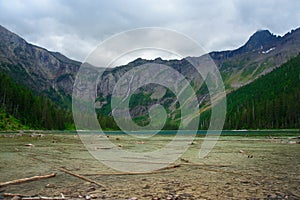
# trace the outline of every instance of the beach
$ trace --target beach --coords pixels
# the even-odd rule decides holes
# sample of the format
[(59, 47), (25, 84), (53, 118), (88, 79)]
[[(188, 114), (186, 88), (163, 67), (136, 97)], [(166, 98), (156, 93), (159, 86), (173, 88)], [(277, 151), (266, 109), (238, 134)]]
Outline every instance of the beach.
[[(114, 170), (92, 157), (86, 149), (77, 134), (63, 134), (50, 132), (52, 133), (16, 133), (0, 135), (0, 168), (1, 172), (0, 179), (2, 183), (13, 180), (36, 176), (41, 176), (55, 173), (54, 177), (16, 184), (11, 184), (0, 187), (0, 198), (10, 199), (18, 194), (20, 198), (51, 197), (70, 199), (300, 199), (300, 153), (299, 137), (279, 135), (275, 137), (265, 135), (259, 136), (250, 134), (221, 136), (212, 151), (203, 159), (199, 159), (199, 150), (204, 139), (202, 136), (196, 137), (184, 154), (166, 168), (147, 173), (127, 173)], [(150, 140), (138, 138), (134, 139), (124, 134), (110, 134), (108, 139), (120, 148), (131, 151), (137, 150), (141, 152), (160, 148), (172, 140), (173, 135), (156, 135)], [(87, 178), (87, 181), (66, 172), (62, 170)]]

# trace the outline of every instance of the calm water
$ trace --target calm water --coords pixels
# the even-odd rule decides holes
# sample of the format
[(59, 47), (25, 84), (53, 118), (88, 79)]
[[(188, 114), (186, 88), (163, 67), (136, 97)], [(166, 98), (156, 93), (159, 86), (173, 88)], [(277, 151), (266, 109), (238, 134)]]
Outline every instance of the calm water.
[[(263, 135), (298, 135), (300, 134), (300, 130), (250, 130), (252, 131), (246, 130), (238, 130), (234, 131), (230, 130), (223, 130), (221, 133), (221, 135), (238, 135), (245, 136), (250, 135), (248, 136)], [(160, 131), (156, 134), (163, 135), (173, 135), (177, 134), (177, 131), (176, 130), (172, 130), (166, 131), (167, 130), (163, 130), (161, 131)], [(138, 134), (154, 134), (157, 132), (155, 131), (143, 131), (145, 132), (140, 131), (138, 132), (133, 132), (131, 133)], [(127, 134), (121, 131), (106, 131), (103, 133), (108, 134)], [(207, 134), (207, 131), (203, 130), (198, 130), (196, 135), (203, 136)], [(190, 134), (195, 132), (192, 131), (182, 131), (182, 133)], [(214, 134), (214, 133), (218, 134), (220, 132), (218, 131), (211, 131), (210, 134)]]
[[(226, 135), (236, 135), (246, 136), (267, 135), (300, 135), (300, 130), (224, 130), (221, 132), (221, 136)], [(23, 131), (6, 131), (0, 132), (1, 133), (37, 133), (48, 134), (46, 133), (53, 134), (57, 133), (66, 134), (75, 134), (79, 133), (76, 131), (72, 131), (66, 130), (67, 131), (47, 130), (25, 130)], [(132, 132), (132, 134), (141, 134), (152, 135), (156, 134), (163, 135), (173, 135), (177, 134), (177, 130), (162, 130), (160, 131), (142, 131)], [(121, 131), (104, 131), (105, 134), (126, 134), (125, 132)], [(207, 134), (207, 130), (198, 130), (197, 133), (198, 136), (203, 136)], [(194, 134), (194, 131), (183, 130), (182, 133), (187, 134)], [(210, 134), (219, 133), (219, 131), (211, 131)], [(80, 131), (80, 133), (89, 133), (86, 131)]]

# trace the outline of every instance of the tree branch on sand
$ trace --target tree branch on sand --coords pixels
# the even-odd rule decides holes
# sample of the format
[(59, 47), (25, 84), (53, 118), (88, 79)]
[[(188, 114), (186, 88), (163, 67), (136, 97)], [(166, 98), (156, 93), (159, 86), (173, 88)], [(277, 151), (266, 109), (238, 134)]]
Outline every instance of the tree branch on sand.
[(82, 175), (77, 174), (68, 170), (64, 168), (59, 168), (57, 169), (66, 173), (81, 179), (91, 183), (93, 183), (101, 187), (105, 187), (105, 186), (97, 182), (86, 177)]
[(4, 182), (0, 183), (0, 187), (1, 187), (13, 184), (19, 184), (21, 183), (33, 181), (43, 179), (54, 177), (56, 176), (56, 173), (53, 173), (51, 174), (39, 176), (35, 176), (27, 178), (20, 179)]

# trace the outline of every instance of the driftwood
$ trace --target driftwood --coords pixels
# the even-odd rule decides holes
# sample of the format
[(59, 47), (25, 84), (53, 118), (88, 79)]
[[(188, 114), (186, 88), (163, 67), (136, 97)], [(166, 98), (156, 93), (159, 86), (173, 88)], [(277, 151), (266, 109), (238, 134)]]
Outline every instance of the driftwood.
[(101, 187), (105, 187), (105, 186), (97, 182), (86, 177), (82, 175), (77, 174), (68, 170), (64, 168), (59, 168), (57, 169), (66, 173), (81, 179), (91, 183), (93, 183)]
[[(148, 172), (120, 172), (102, 173), (89, 174), (85, 174), (83, 175), (90, 176), (108, 176), (117, 175), (115, 176), (122, 175), (140, 175), (155, 174), (164, 172), (169, 169), (172, 169), (177, 168), (183, 166), (191, 166), (210, 167), (217, 167), (221, 168), (226, 167), (230, 167), (230, 165), (223, 165), (211, 164), (193, 163), (189, 162), (185, 162), (185, 163), (176, 164), (172, 165), (156, 170)], [(222, 172), (225, 170), (208, 169), (204, 169), (208, 171), (218, 172)], [(232, 172), (228, 172), (226, 173), (230, 173)], [(233, 171), (232, 173), (234, 173)]]
[(177, 168), (181, 166), (181, 164), (174, 164), (176, 165), (171, 165), (160, 169), (156, 171), (158, 171), (170, 169)]
[(4, 193), (3, 196), (6, 197), (18, 197), (22, 199), (23, 200), (65, 200), (65, 198), (63, 197), (45, 197), (43, 196), (31, 197), (28, 195), (17, 194), (9, 193)]
[(239, 175), (245, 175), (244, 173), (240, 172), (228, 171), (220, 169), (214, 169), (209, 167), (213, 167), (222, 168), (231, 167), (231, 165), (226, 165), (210, 164), (194, 163), (183, 163), (180, 165), (193, 166), (205, 167), (205, 169), (204, 170), (212, 172), (215, 172), (220, 173), (218, 172), (225, 173), (229, 173)]
[(91, 175), (98, 176), (106, 176), (117, 175), (115, 176), (122, 175), (144, 175), (151, 174), (162, 173), (164, 170), (176, 168), (182, 166), (179, 164), (175, 164), (177, 165), (173, 165), (169, 166), (156, 170), (148, 172), (117, 172), (105, 173), (89, 174), (84, 174), (86, 175), (93, 176)]
[(122, 175), (142, 175), (153, 174), (160, 173), (160, 171), (154, 171), (150, 172), (117, 172), (105, 173), (89, 174), (84, 174), (87, 175), (92, 176), (90, 175), (98, 176), (106, 176), (117, 175), (115, 176)]
[(152, 174), (161, 173), (161, 171), (169, 169), (171, 169), (175, 168), (180, 167), (179, 163), (178, 165), (173, 165), (169, 166), (156, 170), (148, 172), (121, 172), (105, 173), (101, 173), (96, 175), (143, 175)]
[(197, 166), (210, 167), (221, 167), (219, 168), (226, 167), (231, 167), (231, 165), (223, 165), (213, 164), (209, 164), (195, 163), (190, 162), (188, 163), (181, 163), (181, 165), (193, 166)]
[(6, 197), (15, 197), (16, 196), (21, 197), (25, 197), (26, 195), (19, 194), (9, 193), (3, 193), (3, 196)]
[(41, 196), (37, 197), (26, 197), (20, 198), (23, 200), (67, 200), (65, 198), (61, 197), (48, 197)]
[(19, 184), (21, 183), (33, 181), (43, 179), (54, 177), (56, 176), (56, 173), (52, 173), (54, 174), (50, 174), (41, 176), (35, 176), (28, 178), (14, 180), (0, 183), (0, 187), (1, 187), (13, 184)]

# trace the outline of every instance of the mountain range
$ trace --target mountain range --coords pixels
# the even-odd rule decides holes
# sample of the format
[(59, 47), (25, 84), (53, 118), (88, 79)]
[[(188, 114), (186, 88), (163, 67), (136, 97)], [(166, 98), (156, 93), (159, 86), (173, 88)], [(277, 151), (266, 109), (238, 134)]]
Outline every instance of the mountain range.
[[(81, 62), (72, 60), (57, 52), (52, 52), (40, 47), (30, 44), (20, 37), (0, 25), (0, 71), (17, 84), (31, 91), (34, 96), (44, 96), (55, 105), (53, 109), (64, 109), (69, 113), (71, 108), (71, 98), (75, 77), (82, 63)], [(277, 77), (276, 73), (282, 74), (278, 69), (283, 68), (285, 63), (298, 55), (300, 51), (300, 28), (289, 32), (283, 36), (276, 36), (267, 30), (261, 30), (254, 33), (245, 44), (238, 49), (218, 52), (216, 51), (209, 53), (219, 70), (224, 81), (226, 92), (229, 96), (244, 94), (239, 99), (245, 99), (245, 88), (250, 87), (258, 81), (264, 81), (266, 85), (271, 81), (266, 76)], [(207, 89), (201, 77), (189, 62), (187, 58), (180, 60), (165, 60), (158, 58), (151, 60), (147, 60), (138, 58), (126, 65), (120, 66), (107, 70), (100, 79), (97, 89), (97, 99), (95, 105), (101, 126), (108, 129), (117, 129), (116, 125), (111, 115), (110, 102), (113, 89), (120, 78), (128, 71), (142, 64), (150, 63), (163, 64), (171, 67), (185, 76), (193, 85), (193, 87), (197, 94), (198, 101), (201, 102), (199, 109), (199, 115), (207, 116), (209, 111), (201, 108), (208, 107), (210, 101)], [(150, 84), (136, 90), (130, 101), (130, 115), (137, 124), (142, 125), (148, 124), (150, 120), (148, 110), (155, 104), (160, 104), (164, 106), (167, 112), (168, 119), (164, 129), (173, 129), (179, 126), (180, 107), (174, 106), (176, 102), (176, 96), (168, 89), (158, 85)], [(229, 108), (230, 108), (225, 127), (229, 129), (250, 128), (299, 128), (300, 109), (295, 111), (296, 113), (293, 117), (294, 125), (286, 123), (278, 123), (274, 121), (273, 126), (268, 123), (257, 125), (259, 120), (254, 124), (253, 120), (251, 122), (246, 121), (239, 125), (228, 122), (233, 118), (235, 107), (239, 107), (239, 102), (233, 102), (235, 98), (230, 100)], [(279, 93), (281, 100), (289, 96), (289, 103), (293, 102), (295, 105), (300, 103), (288, 94), (293, 91), (287, 89), (285, 93)], [(291, 88), (289, 76), (293, 76), (285, 70), (285, 73), (290, 75), (280, 83), (282, 86), (289, 85)], [(17, 118), (19, 117), (11, 111), (8, 111), (2, 97), (2, 110)], [(205, 57), (200, 55), (197, 57), (190, 58), (195, 62), (201, 63)], [(254, 86), (262, 90), (266, 90), (266, 94), (273, 92), (271, 88), (265, 88)], [(199, 128), (205, 128), (206, 120), (205, 116)], [(255, 105), (259, 105), (263, 101), (265, 105), (269, 103), (265, 99), (255, 103)], [(51, 129), (51, 126), (46, 126), (41, 125), (37, 128), (44, 128)], [(295, 74), (299, 73), (298, 68), (291, 68)], [(31, 126), (31, 124), (20, 119), (23, 124)], [(254, 95), (252, 101), (259, 98)], [(270, 103), (268, 109), (273, 109)], [(15, 108), (20, 104), (14, 103)], [(251, 112), (257, 112), (253, 108)], [(241, 104), (246, 102), (240, 100)], [(273, 96), (273, 100), (278, 97)], [(63, 125), (59, 128), (65, 128)], [(296, 84), (295, 80), (291, 81)], [(277, 106), (281, 105), (279, 102)]]

